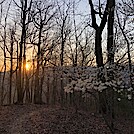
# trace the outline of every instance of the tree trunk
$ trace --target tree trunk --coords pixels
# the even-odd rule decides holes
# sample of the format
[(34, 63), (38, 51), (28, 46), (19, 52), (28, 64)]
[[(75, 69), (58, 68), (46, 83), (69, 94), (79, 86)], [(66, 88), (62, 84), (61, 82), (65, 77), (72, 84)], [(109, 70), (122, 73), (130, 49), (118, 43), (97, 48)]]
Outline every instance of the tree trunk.
[(108, 56), (108, 60), (109, 64), (113, 64), (114, 62), (114, 34), (113, 36), (114, 32), (113, 34), (114, 20), (114, 12), (115, 4), (115, 0), (109, 0), (109, 9), (108, 24), (108, 33), (107, 46)]
[[(104, 82), (105, 81), (102, 70), (104, 65), (103, 64), (102, 46), (101, 42), (102, 38), (101, 35), (102, 37), (102, 31), (104, 30), (107, 20), (109, 6), (108, 4), (108, 0), (107, 0), (105, 9), (102, 17), (101, 7), (102, 8), (99, 0), (99, 12), (98, 12), (101, 19), (100, 26), (98, 26), (96, 19), (96, 13), (97, 13), (94, 8), (94, 6), (92, 0), (89, 0), (89, 4), (91, 9), (92, 25), (92, 26), (95, 30), (96, 34), (95, 35), (95, 51), (96, 59), (97, 67), (103, 67), (101, 68), (100, 68), (100, 72), (98, 74), (98, 79), (102, 82)], [(106, 113), (106, 91), (103, 91), (101, 94), (99, 91), (99, 98), (100, 104), (99, 111), (103, 113)]]
[(36, 47), (38, 47), (37, 60), (36, 76), (36, 80), (35, 85), (36, 83), (35, 87), (34, 98), (34, 103), (36, 104), (40, 104), (41, 103), (40, 96), (40, 83), (39, 85), (40, 81), (40, 70), (39, 72), (40, 68), (40, 62), (41, 58), (40, 60), (41, 54), (41, 47), (40, 49), (41, 41), (42, 31), (43, 25), (41, 21), (39, 32), (38, 46)]
[(12, 82), (13, 68), (13, 32), (15, 31), (12, 31), (11, 34), (11, 42), (10, 55), (11, 56), (10, 59), (10, 82), (9, 95), (9, 102), (7, 103), (11, 104), (12, 102)]
[(17, 97), (17, 102), (18, 104), (22, 104), (23, 102), (23, 89), (22, 85), (23, 87), (22, 82), (22, 72), (23, 74), (22, 69), (23, 55), (23, 47), (25, 47), (26, 33), (26, 18), (27, 10), (26, 12), (27, 6), (27, 0), (23, 1), (21, 9), (22, 11), (21, 16), (22, 14), (22, 19), (21, 17), (22, 21), (22, 31), (21, 36), (20, 47), (19, 62), (18, 78), (18, 82), (17, 93), (18, 99)]
[(103, 62), (102, 49), (101, 45), (102, 37), (101, 38), (102, 32), (99, 27), (98, 27), (95, 34), (95, 48), (96, 62), (98, 67), (103, 67)]
[[(114, 12), (115, 4), (115, 0), (109, 0), (108, 3), (109, 1), (108, 5), (109, 3), (109, 9), (108, 24), (108, 35), (107, 44), (108, 58), (108, 62), (110, 66), (114, 64)], [(110, 122), (111, 130), (114, 134), (114, 90), (113, 88), (109, 88), (108, 90), (107, 88), (108, 92), (107, 98), (109, 101), (107, 102), (109, 102), (108, 106), (110, 119), (111, 120)], [(113, 72), (114, 71), (110, 71), (108, 74), (109, 79), (110, 81), (114, 79)]]

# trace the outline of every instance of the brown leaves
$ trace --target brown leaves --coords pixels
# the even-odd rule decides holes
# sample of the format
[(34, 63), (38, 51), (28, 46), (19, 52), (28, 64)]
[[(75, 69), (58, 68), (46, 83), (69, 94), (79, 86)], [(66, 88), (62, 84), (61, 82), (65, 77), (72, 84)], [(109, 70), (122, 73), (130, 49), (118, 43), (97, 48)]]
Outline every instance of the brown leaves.
[(53, 134), (110, 134), (110, 132), (108, 128), (103, 120), (101, 116), (93, 114), (86, 112), (80, 111), (76, 114), (74, 109), (62, 109), (58, 107), (49, 108), (44, 106), (45, 105), (23, 105), (21, 106), (11, 106), (1, 107), (0, 110), (0, 133), (3, 134)]

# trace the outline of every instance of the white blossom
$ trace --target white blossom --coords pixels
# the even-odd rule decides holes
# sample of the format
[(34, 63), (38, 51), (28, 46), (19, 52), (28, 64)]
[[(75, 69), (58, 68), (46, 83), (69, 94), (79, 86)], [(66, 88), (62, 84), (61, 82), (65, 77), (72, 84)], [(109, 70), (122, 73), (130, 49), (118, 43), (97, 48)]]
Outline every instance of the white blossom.
[[(68, 84), (65, 87), (65, 92), (73, 92), (74, 90), (77, 91), (82, 91), (83, 93), (87, 90), (85, 89), (92, 91), (92, 90), (102, 92), (106, 89), (106, 91), (109, 87), (111, 88), (115, 91), (121, 95), (122, 91), (127, 91), (123, 89), (125, 89), (129, 92), (133, 90), (132, 87), (128, 88), (129, 86), (130, 81), (129, 76), (129, 71), (124, 70), (120, 67), (116, 67), (115, 65), (107, 68), (106, 67), (97, 69), (98, 68), (92, 67), (77, 67), (73, 68), (73, 67), (68, 68), (64, 76), (65, 77), (69, 77), (69, 79), (73, 80)], [(104, 76), (105, 82), (103, 82), (99, 79), (97, 78), (98, 74), (98, 73), (102, 73)], [(108, 76), (108, 73), (112, 72), (111, 71), (113, 72), (114, 80), (110, 80)], [(130, 99), (130, 97), (128, 94), (127, 98)], [(119, 99), (118, 97), (118, 101), (121, 101), (120, 97)]]
[(131, 100), (132, 99), (132, 95), (128, 94), (127, 96), (128, 100)]
[(117, 92), (117, 89), (115, 87), (114, 91)]
[(120, 89), (121, 93), (124, 89)]
[(116, 91), (119, 93), (122, 91), (120, 90)]
[(116, 99), (119, 101), (121, 101), (121, 98)]
[(131, 87), (126, 90), (129, 91), (129, 92), (133, 90), (133, 88)]

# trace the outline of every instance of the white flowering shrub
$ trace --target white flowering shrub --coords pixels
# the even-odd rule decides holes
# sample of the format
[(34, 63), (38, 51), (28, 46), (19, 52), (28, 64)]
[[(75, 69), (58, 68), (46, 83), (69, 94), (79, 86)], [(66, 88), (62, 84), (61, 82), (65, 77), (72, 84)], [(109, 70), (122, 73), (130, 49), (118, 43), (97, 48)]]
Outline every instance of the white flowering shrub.
[[(125, 68), (114, 65), (110, 67), (105, 66), (104, 68), (98, 68), (100, 69), (93, 67), (80, 67), (66, 68), (63, 72), (63, 77), (66, 77), (70, 79), (70, 81), (64, 89), (66, 93), (77, 91), (82, 91), (83, 93), (90, 92), (102, 92), (105, 90), (112, 89), (118, 93), (119, 98), (117, 98), (118, 100), (122, 99), (119, 97), (124, 96), (129, 99), (127, 100), (131, 100), (132, 99), (133, 87), (132, 89), (133, 80), (132, 83), (131, 83), (130, 79), (129, 75), (130, 77), (129, 71)], [(100, 80), (98, 76), (102, 76), (102, 80)], [(134, 80), (133, 78), (131, 79)], [(132, 74), (133, 76), (133, 73)]]

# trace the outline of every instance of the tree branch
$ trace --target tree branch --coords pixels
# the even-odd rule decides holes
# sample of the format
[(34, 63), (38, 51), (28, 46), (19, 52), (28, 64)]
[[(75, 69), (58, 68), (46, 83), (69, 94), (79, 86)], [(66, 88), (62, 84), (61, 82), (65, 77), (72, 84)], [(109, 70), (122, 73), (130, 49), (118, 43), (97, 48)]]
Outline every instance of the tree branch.
[(105, 10), (101, 21), (100, 28), (101, 32), (102, 32), (105, 26), (107, 21), (108, 11), (108, 7), (109, 3), (108, 5), (109, 1), (108, 3), (109, 0), (107, 0), (107, 2)]
[(92, 0), (89, 0), (89, 3), (91, 10), (92, 23), (92, 27), (96, 30), (97, 30), (98, 26), (96, 22), (96, 20), (95, 11), (93, 5)]

